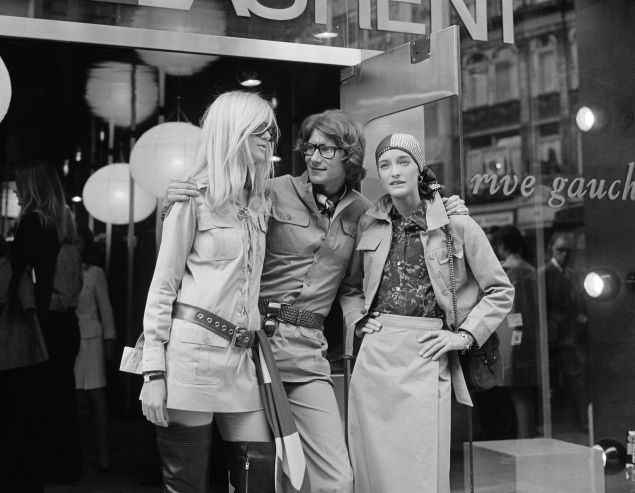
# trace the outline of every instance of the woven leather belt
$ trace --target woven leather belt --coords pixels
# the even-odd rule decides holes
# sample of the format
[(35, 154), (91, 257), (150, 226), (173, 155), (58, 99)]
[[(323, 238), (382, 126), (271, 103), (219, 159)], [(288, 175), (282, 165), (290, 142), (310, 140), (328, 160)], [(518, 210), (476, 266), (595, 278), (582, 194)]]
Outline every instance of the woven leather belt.
[[(272, 315), (280, 321), (293, 325), (316, 329), (323, 329), (324, 316), (299, 309), (288, 304), (282, 303), (278, 303), (273, 300), (260, 298), (258, 304), (260, 313), (264, 315)], [(272, 311), (278, 313), (272, 313), (271, 304), (278, 306)]]
[(218, 316), (211, 312), (194, 306), (179, 302), (175, 302), (173, 308), (172, 317), (187, 321), (198, 325), (230, 341), (234, 341), (234, 346), (246, 348), (252, 347), (256, 338), (254, 334), (249, 329), (245, 328), (239, 327)]

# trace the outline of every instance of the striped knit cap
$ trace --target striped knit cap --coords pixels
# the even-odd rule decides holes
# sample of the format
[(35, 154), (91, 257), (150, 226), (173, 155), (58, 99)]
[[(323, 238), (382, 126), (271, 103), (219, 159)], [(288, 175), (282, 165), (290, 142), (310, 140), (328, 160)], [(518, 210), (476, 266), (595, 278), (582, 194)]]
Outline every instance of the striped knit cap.
[(382, 139), (376, 149), (375, 156), (377, 165), (382, 154), (387, 151), (393, 149), (399, 149), (404, 151), (410, 155), (414, 160), (418, 167), (421, 174), (423, 174), (425, 167), (425, 160), (423, 148), (416, 138), (412, 135), (403, 133), (393, 133)]

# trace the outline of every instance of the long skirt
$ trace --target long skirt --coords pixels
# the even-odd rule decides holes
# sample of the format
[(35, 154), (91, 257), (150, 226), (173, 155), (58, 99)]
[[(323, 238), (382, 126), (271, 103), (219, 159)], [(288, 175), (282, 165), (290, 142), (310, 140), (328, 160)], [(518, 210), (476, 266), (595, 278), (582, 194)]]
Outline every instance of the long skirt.
[(418, 355), (423, 345), (416, 340), (430, 330), (440, 329), (443, 322), (439, 319), (410, 317), (381, 314), (378, 320), (384, 324), (380, 332), (366, 335), (362, 342), (351, 379), (349, 399), (349, 447), (356, 493), (449, 492), (451, 401), (451, 373), (447, 354), (435, 361)]

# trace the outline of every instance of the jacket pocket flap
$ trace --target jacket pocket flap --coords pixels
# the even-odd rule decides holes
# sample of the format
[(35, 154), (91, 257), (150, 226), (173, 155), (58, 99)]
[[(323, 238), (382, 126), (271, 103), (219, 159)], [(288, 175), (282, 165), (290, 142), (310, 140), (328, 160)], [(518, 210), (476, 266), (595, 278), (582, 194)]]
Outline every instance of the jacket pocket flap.
[(280, 222), (308, 228), (309, 222), (309, 213), (305, 211), (282, 204), (274, 204), (272, 210), (272, 214), (275, 219)]
[(184, 326), (179, 339), (184, 343), (201, 345), (206, 346), (225, 347), (229, 345), (229, 340), (228, 340), (217, 334), (192, 323), (184, 321)]
[(235, 226), (234, 222), (230, 216), (223, 216), (212, 213), (208, 211), (201, 211), (197, 218), (197, 225), (198, 229), (202, 231), (211, 229), (216, 228), (230, 228)]
[[(437, 259), (440, 264), (444, 264), (448, 262), (448, 253), (447, 246), (442, 247), (444, 248), (439, 248), (435, 251)], [(453, 249), (454, 257), (459, 258), (464, 258), (464, 251), (463, 244), (457, 241), (453, 241)]]
[(372, 251), (376, 250), (381, 242), (381, 237), (378, 236), (362, 235), (358, 244), (355, 250), (365, 250)]

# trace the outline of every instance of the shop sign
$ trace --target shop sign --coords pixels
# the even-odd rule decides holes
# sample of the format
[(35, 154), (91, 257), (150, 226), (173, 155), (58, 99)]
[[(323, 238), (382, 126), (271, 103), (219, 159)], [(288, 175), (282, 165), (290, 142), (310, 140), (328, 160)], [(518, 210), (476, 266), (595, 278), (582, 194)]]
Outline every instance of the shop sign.
[[(480, 41), (488, 41), (487, 26), (487, 0), (477, 0), (473, 1), (475, 14), (473, 15), (464, 0), (430, 0), (430, 19), (431, 31), (435, 32), (443, 28), (444, 12), (448, 9), (447, 2), (451, 3), (472, 39)], [(419, 5), (426, 0), (358, 0), (359, 24), (360, 29), (372, 30), (371, 18), (372, 2), (376, 2), (377, 30), (421, 35), (426, 34), (426, 27), (423, 23), (392, 20), (389, 14), (391, 4), (404, 3)], [(288, 21), (300, 17), (306, 10), (310, 0), (294, 0), (290, 6), (278, 8), (265, 6), (258, 0), (231, 0), (235, 13), (240, 17), (249, 17), (253, 15), (269, 20)], [(120, 3), (151, 7), (156, 7), (189, 10), (194, 0), (96, 0), (113, 3)], [(514, 43), (513, 8), (513, 0), (496, 0), (501, 2), (501, 12), (504, 43)], [(329, 0), (312, 0), (314, 4), (314, 23), (326, 25), (328, 21), (327, 6)]]
[[(611, 181), (593, 178), (589, 180), (583, 177), (572, 178), (561, 176), (555, 177), (552, 182), (547, 201), (547, 205), (552, 208), (557, 209), (565, 205), (567, 198), (571, 200), (595, 199), (622, 200), (630, 200), (635, 201), (635, 180), (634, 176), (635, 162), (629, 162), (627, 168), (625, 180), (617, 179)], [(485, 190), (492, 195), (501, 194), (508, 196), (520, 193), (522, 197), (528, 197), (534, 193), (537, 180), (535, 176), (528, 175), (521, 179), (517, 176), (486, 174), (475, 174), (470, 180), (473, 195), (478, 195)]]

